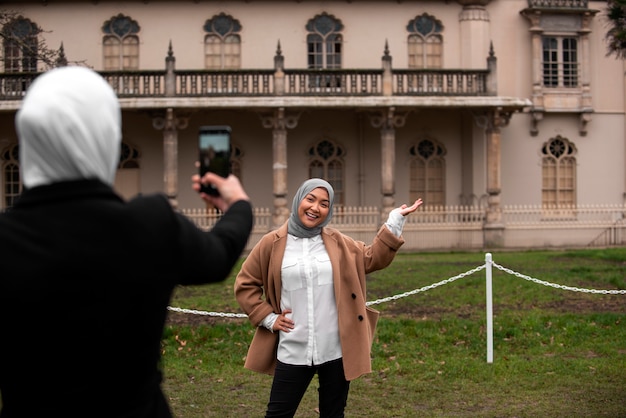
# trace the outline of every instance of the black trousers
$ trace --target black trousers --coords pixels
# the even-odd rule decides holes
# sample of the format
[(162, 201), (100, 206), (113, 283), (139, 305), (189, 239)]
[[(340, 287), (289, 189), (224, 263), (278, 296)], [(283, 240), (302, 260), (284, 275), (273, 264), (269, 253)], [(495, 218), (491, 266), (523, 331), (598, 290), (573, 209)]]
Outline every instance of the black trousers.
[(265, 418), (273, 417), (290, 418), (294, 416), (301, 401), (316, 372), (320, 381), (318, 390), (320, 418), (343, 418), (349, 390), (349, 381), (345, 380), (342, 359), (338, 359), (316, 366), (304, 366), (283, 364), (278, 360), (274, 376)]

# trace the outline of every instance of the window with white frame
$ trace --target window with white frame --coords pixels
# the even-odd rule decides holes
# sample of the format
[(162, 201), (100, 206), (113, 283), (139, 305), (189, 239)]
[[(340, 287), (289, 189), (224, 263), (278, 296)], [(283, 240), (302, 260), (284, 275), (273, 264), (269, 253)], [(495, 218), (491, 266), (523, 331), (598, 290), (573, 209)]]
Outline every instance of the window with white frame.
[(407, 42), (408, 46), (408, 67), (412, 69), (421, 68), (442, 68), (443, 44), (443, 26), (441, 22), (432, 16), (425, 13), (411, 20), (406, 27), (409, 33)]
[(411, 157), (410, 165), (409, 194), (409, 201), (414, 201), (419, 198), (423, 199), (425, 205), (436, 206), (443, 206), (446, 204), (445, 199), (445, 184), (446, 162), (445, 160), (446, 150), (444, 146), (438, 142), (432, 139), (424, 138), (415, 145), (411, 146), (408, 153)]
[(577, 164), (576, 157), (577, 151), (575, 146), (567, 139), (558, 135), (544, 143), (541, 150), (542, 156), (542, 204), (546, 209), (553, 208), (565, 208), (573, 206), (576, 202), (576, 170)]
[(567, 36), (550, 36), (544, 35), (542, 39), (542, 57), (543, 79), (543, 86), (550, 88), (555, 87), (570, 88), (579, 87), (579, 82), (578, 41), (577, 37)]
[(344, 204), (345, 185), (344, 176), (344, 161), (345, 153), (344, 148), (327, 138), (324, 138), (311, 147), (308, 152), (309, 160), (309, 178), (320, 178), (324, 179), (330, 183), (334, 190), (334, 204), (340, 206)]
[(33, 72), (37, 71), (38, 49), (39, 44), (38, 39), (38, 35), (42, 30), (30, 20), (20, 16), (5, 24), (2, 29), (3, 49), (4, 54), (3, 58), (4, 72)]
[(239, 69), (241, 66), (241, 38), (240, 33), (242, 29), (241, 24), (231, 16), (222, 13), (206, 21), (203, 28), (206, 33), (204, 41), (205, 49), (205, 69)]
[(325, 12), (308, 21), (306, 25), (306, 30), (308, 31), (307, 40), (308, 53), (307, 57), (308, 69), (335, 69), (342, 68), (342, 48), (343, 40), (341, 32), (343, 28), (342, 22), (331, 15), (327, 15)]
[(119, 14), (104, 23), (102, 30), (104, 34), (103, 39), (103, 67), (105, 71), (128, 70), (135, 70), (139, 69), (139, 39), (138, 35), (140, 28), (136, 21), (125, 15)]

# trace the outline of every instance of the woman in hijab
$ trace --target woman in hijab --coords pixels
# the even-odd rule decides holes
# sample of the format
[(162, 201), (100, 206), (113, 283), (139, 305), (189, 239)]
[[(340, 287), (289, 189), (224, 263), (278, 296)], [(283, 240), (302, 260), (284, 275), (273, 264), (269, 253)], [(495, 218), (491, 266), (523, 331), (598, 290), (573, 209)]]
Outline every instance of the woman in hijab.
[(401, 235), (406, 215), (415, 211), (422, 203), (420, 198), (411, 206), (403, 205), (393, 210), (370, 245), (355, 240), (328, 226), (332, 218), (334, 193), (332, 186), (322, 179), (314, 178), (304, 182), (295, 194), (289, 219), (282, 227), (267, 234), (258, 242), (244, 262), (236, 279), (234, 291), (237, 300), (256, 330), (245, 361), (245, 367), (254, 371), (274, 375), (265, 417), (293, 417), (313, 377), (317, 372), (319, 380), (319, 411), (322, 418), (343, 417), (348, 395), (350, 381), (371, 371), (370, 352), (379, 312), (366, 306), (366, 274), (387, 267), (404, 241)]
[(204, 231), (174, 209), (163, 194), (144, 195), (125, 202), (112, 188), (119, 159), (121, 136), (121, 111), (115, 92), (98, 73), (83, 67), (60, 67), (38, 76), (27, 92), (16, 118), (21, 173), (24, 190), (13, 207), (0, 215), (0, 252), (4, 261), (0, 278), (0, 329), (3, 337), (0, 347), (0, 418), (32, 417), (97, 418), (170, 418), (172, 414), (161, 388), (161, 339), (171, 295), (177, 285), (200, 284), (224, 280), (238, 260), (248, 240), (253, 220), (252, 207), (237, 177), (224, 178), (211, 174), (192, 178), (192, 189), (200, 191), (200, 182), (214, 184), (222, 196), (215, 197), (200, 193), (201, 198), (222, 210), (223, 216), (211, 231)]

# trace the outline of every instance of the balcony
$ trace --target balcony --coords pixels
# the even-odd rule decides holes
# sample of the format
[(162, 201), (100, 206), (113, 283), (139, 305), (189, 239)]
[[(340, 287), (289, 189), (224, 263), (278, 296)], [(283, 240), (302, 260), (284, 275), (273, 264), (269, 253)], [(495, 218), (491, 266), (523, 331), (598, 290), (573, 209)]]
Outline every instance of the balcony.
[[(284, 69), (280, 46), (274, 58), (275, 69), (176, 70), (172, 49), (170, 45), (164, 70), (104, 71), (99, 72), (110, 84), (118, 96), (123, 109), (179, 108), (216, 108), (337, 107), (379, 107), (384, 106), (409, 107), (495, 107), (519, 110), (528, 105), (528, 101), (516, 98), (497, 97), (496, 68), (496, 58), (491, 51), (485, 69), (392, 69), (391, 58), (386, 48), (381, 69)], [(0, 73), (0, 111), (17, 110), (27, 88), (40, 73)]]

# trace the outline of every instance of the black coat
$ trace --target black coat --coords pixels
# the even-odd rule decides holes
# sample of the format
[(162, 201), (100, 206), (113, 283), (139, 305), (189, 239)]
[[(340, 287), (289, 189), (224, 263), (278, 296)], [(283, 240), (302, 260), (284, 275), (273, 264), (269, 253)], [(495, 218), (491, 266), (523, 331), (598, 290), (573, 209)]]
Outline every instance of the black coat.
[(162, 333), (172, 292), (177, 285), (210, 283), (225, 280), (245, 247), (253, 224), (251, 205), (244, 201), (235, 203), (209, 233), (201, 231), (190, 220), (173, 210), (163, 195), (142, 196), (125, 203), (110, 187), (98, 181), (84, 180), (37, 187), (23, 193), (13, 208), (0, 215), (0, 385), (3, 407), (0, 417), (170, 417), (170, 411), (160, 388), (162, 376), (159, 367)]

